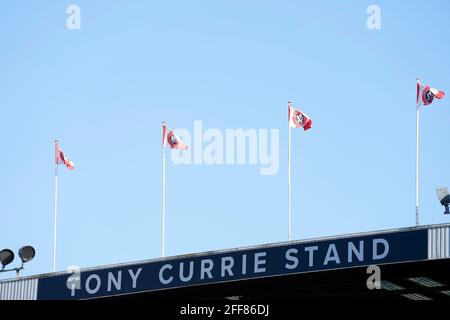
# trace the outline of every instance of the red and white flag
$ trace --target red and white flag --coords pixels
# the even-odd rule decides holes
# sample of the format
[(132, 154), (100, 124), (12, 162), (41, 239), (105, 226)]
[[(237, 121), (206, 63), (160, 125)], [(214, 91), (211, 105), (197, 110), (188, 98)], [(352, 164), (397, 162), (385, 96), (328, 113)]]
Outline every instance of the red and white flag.
[(417, 83), (417, 99), (416, 101), (417, 105), (428, 105), (432, 103), (434, 99), (434, 98), (441, 99), (445, 96), (444, 92), (433, 88), (427, 85), (425, 86), (420, 84), (419, 80)]
[(164, 148), (168, 145), (171, 149), (177, 149), (186, 150), (188, 149), (188, 145), (184, 144), (175, 134), (172, 130), (168, 129), (166, 124), (164, 121), (163, 126), (163, 138), (162, 143)]
[(66, 166), (69, 170), (73, 170), (75, 166), (73, 162), (64, 154), (63, 150), (59, 149), (58, 144), (56, 144), (56, 148), (55, 163), (56, 165), (61, 164), (65, 164)]
[(306, 114), (301, 111), (294, 108), (289, 104), (288, 107), (288, 113), (289, 125), (290, 127), (297, 128), (302, 127), (305, 131), (309, 130), (312, 126), (312, 121)]

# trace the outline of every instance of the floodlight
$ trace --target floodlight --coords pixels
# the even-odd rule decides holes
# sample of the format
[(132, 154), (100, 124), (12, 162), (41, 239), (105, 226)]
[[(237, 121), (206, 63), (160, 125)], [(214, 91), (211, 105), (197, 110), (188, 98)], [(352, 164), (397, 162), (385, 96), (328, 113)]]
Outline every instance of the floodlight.
[(34, 258), (35, 254), (35, 249), (31, 246), (23, 246), (19, 251), (18, 253), (23, 263), (29, 262), (30, 261)]
[(436, 188), (436, 192), (439, 200), (442, 206), (443, 205), (445, 207), (445, 211), (444, 214), (450, 214), (449, 206), (450, 204), (450, 195), (448, 191), (447, 187), (442, 187), (437, 189)]
[(9, 249), (2, 249), (4, 250), (0, 251), (0, 262), (2, 266), (2, 269), (4, 269), (4, 267), (14, 261), (14, 252)]
[(21, 265), (15, 268), (5, 269), (6, 266), (13, 262), (15, 256), (13, 251), (9, 249), (3, 249), (0, 253), (0, 273), (9, 272), (16, 272), (18, 278), (20, 271), (24, 269), (24, 264), (32, 260), (35, 256), (35, 249), (31, 246), (22, 246), (18, 252), (18, 254), (21, 260)]

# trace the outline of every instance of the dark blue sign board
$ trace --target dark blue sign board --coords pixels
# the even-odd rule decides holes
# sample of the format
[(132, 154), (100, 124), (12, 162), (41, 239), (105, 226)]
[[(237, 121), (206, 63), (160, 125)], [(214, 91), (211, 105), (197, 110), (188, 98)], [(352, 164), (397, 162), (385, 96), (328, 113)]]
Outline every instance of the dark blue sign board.
[(404, 231), (324, 240), (285, 243), (263, 247), (226, 251), (211, 254), (176, 257), (172, 259), (160, 259), (139, 264), (131, 264), (98, 269), (92, 269), (74, 273), (61, 274), (39, 279), (37, 299), (85, 299), (150, 291), (255, 278), (361, 266), (378, 265), (389, 263), (423, 260), (427, 259), (427, 230)]

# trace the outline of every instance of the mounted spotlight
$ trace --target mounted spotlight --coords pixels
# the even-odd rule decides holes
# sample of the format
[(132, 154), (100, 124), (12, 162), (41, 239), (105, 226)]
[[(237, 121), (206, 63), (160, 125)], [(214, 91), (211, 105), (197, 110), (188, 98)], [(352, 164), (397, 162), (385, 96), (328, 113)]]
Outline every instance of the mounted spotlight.
[(2, 270), (9, 264), (13, 262), (15, 256), (14, 255), (13, 251), (12, 251), (9, 249), (2, 249), (4, 250), (0, 251), (0, 262), (2, 266), (1, 270)]
[(35, 249), (31, 246), (24, 246), (19, 250), (18, 254), (22, 261), (22, 263), (25, 263), (30, 261), (34, 258), (35, 254)]
[(31, 246), (24, 246), (19, 250), (18, 254), (21, 260), (21, 266), (16, 268), (9, 269), (5, 269), (6, 266), (13, 262), (15, 256), (13, 251), (9, 249), (3, 249), (0, 253), (0, 260), (1, 266), (0, 273), (3, 272), (15, 271), (17, 276), (19, 276), (19, 272), (24, 269), (24, 264), (32, 260), (35, 256), (35, 249)]
[(445, 210), (444, 214), (450, 214), (449, 206), (450, 204), (450, 195), (447, 188), (446, 187), (442, 187), (437, 189), (436, 190), (437, 195), (440, 202), (445, 208)]

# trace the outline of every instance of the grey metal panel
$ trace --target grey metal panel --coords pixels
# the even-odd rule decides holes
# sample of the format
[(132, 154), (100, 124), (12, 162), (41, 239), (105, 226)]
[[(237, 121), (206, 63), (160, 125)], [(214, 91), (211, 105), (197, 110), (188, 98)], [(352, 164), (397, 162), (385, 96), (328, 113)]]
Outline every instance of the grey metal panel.
[(34, 279), (22, 279), (3, 282), (0, 282), (0, 300), (37, 300), (38, 281), (40, 281), (36, 278)]
[(443, 226), (441, 227), (434, 227), (428, 229), (428, 259), (441, 259), (450, 258), (450, 226)]

